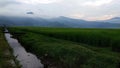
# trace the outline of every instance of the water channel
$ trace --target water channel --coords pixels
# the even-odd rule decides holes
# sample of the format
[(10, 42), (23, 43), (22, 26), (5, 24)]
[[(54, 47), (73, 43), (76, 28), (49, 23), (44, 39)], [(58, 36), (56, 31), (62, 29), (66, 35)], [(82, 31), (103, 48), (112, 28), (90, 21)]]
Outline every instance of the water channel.
[(18, 57), (16, 58), (20, 63), (22, 66), (22, 68), (43, 68), (43, 64), (41, 64), (41, 62), (37, 57), (37, 56), (33, 54), (26, 51), (24, 47), (22, 47), (20, 43), (19, 43), (17, 39), (12, 38), (12, 36), (8, 31), (9, 30), (5, 29), (5, 33), (6, 31), (5, 35), (6, 39), (8, 42), (10, 46), (13, 50), (14, 52), (13, 51), (14, 55), (14, 56)]

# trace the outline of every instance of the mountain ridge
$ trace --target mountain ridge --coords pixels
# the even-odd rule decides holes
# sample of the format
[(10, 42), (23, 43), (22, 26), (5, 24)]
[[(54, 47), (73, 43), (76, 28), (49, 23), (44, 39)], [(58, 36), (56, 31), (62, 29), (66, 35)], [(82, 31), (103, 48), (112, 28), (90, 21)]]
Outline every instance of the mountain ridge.
[(12, 16), (14, 17), (10, 16), (0, 16), (0, 22), (1, 26), (2, 24), (10, 26), (34, 26), (49, 27), (64, 27), (79, 28), (120, 28), (120, 23), (114, 23), (103, 21), (88, 21), (80, 19), (75, 19), (67, 17), (65, 17), (63, 16), (49, 19), (39, 18), (24, 17), (16, 17)]
[(120, 23), (120, 17), (114, 17), (112, 18), (107, 20), (103, 20), (103, 22), (115, 23)]

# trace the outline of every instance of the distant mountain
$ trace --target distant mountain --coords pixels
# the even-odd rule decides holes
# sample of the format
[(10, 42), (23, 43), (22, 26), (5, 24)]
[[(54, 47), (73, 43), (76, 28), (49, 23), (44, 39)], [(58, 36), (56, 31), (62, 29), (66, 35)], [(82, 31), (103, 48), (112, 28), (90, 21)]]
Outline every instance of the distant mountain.
[(88, 21), (80, 19), (75, 19), (61, 16), (61, 17), (54, 18), (48, 19), (38, 18), (24, 17), (14, 17), (4, 16), (0, 16), (0, 22), (1, 26), (2, 24), (10, 26), (34, 26), (49, 27), (64, 27), (79, 28), (120, 28), (120, 23), (113, 23), (109, 22), (111, 23), (104, 21), (98, 21), (100, 22), (96, 21)]
[(66, 17), (60, 16), (62, 17), (60, 17), (49, 19), (50, 22), (56, 22), (61, 23), (65, 25), (68, 25), (70, 27), (79, 27), (84, 24), (88, 22), (87, 21), (79, 19), (74, 19)]
[(115, 17), (113, 18), (108, 20), (104, 20), (104, 22), (115, 23), (120, 23), (120, 17)]
[(0, 24), (3, 25), (3, 24), (9, 26), (35, 26), (48, 27), (68, 27), (63, 24), (54, 22), (50, 22), (45, 19), (41, 18), (37, 18), (25, 17), (14, 17), (4, 16), (0, 16)]
[(107, 22), (103, 22), (93, 21), (88, 21), (80, 19), (75, 19), (61, 16), (61, 17), (49, 19), (51, 20), (48, 21), (53, 22), (57, 22), (70, 26), (68, 27), (81, 28), (119, 28), (120, 26), (120, 24), (116, 24)]

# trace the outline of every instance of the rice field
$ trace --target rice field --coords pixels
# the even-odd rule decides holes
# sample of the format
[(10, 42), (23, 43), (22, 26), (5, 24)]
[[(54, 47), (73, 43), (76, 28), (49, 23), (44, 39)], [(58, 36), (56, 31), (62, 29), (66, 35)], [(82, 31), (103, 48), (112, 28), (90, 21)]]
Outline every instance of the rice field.
[(120, 49), (120, 29), (89, 29), (71, 28), (49, 28), (31, 27), (12, 27), (14, 28), (9, 28), (10, 32), (14, 35), (14, 37), (18, 39), (23, 46), (29, 51), (37, 55), (42, 61), (42, 62), (46, 67), (51, 68), (55, 67), (56, 68), (119, 68), (120, 66)]

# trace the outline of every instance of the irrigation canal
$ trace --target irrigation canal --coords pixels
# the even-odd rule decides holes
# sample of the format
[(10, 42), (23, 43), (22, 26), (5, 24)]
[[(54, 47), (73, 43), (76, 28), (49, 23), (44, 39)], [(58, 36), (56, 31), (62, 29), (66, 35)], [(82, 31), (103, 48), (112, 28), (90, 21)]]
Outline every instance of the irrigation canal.
[(21, 66), (22, 64), (22, 68), (43, 68), (43, 64), (41, 64), (41, 62), (37, 57), (37, 56), (33, 54), (26, 51), (24, 47), (22, 47), (20, 43), (19, 43), (17, 39), (12, 38), (12, 36), (6, 28), (5, 29), (4, 33), (5, 31), (5, 37), (8, 42), (8, 43), (13, 50), (13, 53), (16, 58), (20, 63)]

